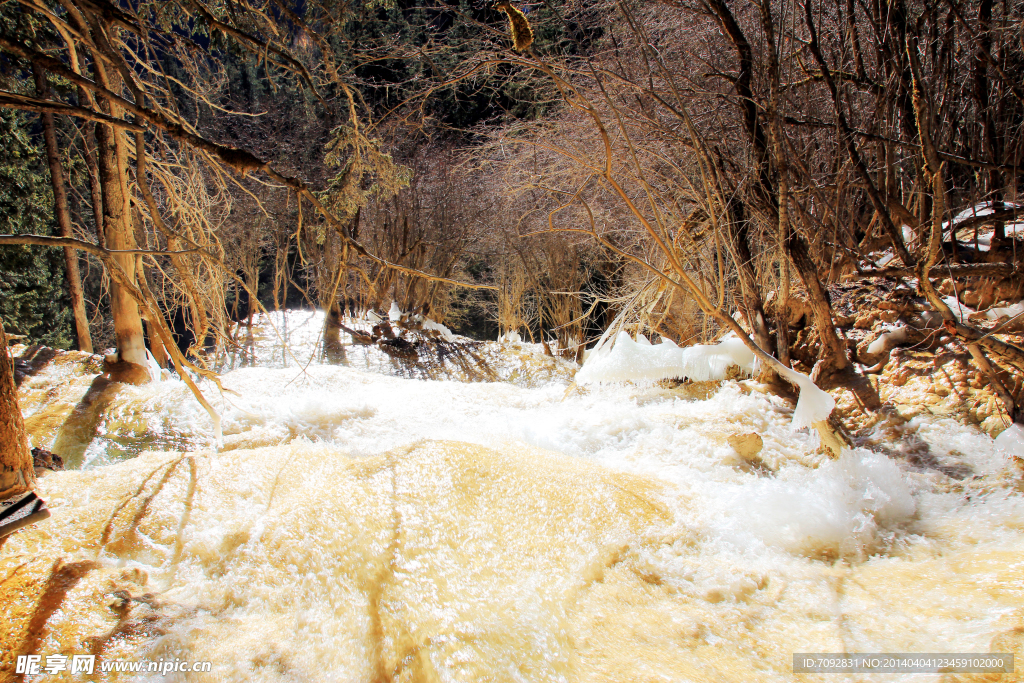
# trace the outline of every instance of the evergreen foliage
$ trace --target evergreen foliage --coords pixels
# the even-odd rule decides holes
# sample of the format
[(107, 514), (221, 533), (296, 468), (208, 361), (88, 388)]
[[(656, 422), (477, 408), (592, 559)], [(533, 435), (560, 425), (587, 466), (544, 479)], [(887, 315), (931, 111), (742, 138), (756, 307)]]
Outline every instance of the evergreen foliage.
[[(70, 305), (64, 288), (65, 271), (63, 257), (59, 249), (28, 246), (2, 246), (0, 250), (0, 314), (8, 334), (24, 335), (26, 343), (40, 343), (59, 348), (68, 348), (72, 342)], [(55, 234), (52, 191), (42, 149), (34, 143), (28, 132), (30, 116), (9, 110), (0, 110), (0, 234)]]

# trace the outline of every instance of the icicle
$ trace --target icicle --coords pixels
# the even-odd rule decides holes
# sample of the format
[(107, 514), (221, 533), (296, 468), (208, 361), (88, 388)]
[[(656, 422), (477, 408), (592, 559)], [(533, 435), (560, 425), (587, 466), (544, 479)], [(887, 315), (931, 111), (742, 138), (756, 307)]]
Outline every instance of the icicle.
[(811, 427), (816, 423), (826, 421), (835, 406), (835, 401), (831, 395), (817, 387), (808, 376), (779, 364), (775, 369), (784, 377), (795, 384), (800, 388), (799, 398), (793, 417), (793, 423), (796, 428)]

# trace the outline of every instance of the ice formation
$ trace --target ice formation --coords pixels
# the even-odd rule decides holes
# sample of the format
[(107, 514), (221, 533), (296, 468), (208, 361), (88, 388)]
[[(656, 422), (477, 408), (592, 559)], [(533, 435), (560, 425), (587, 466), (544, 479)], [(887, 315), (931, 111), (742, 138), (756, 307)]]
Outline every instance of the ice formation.
[(580, 384), (642, 380), (650, 381), (673, 378), (686, 378), (696, 381), (712, 381), (725, 379), (728, 367), (737, 366), (743, 373), (750, 374), (756, 369), (754, 356), (739, 338), (730, 337), (715, 345), (697, 345), (681, 348), (669, 340), (662, 338), (661, 343), (654, 345), (641, 334), (635, 342), (625, 331), (618, 333), (613, 342), (606, 340), (588, 353), (583, 366), (577, 374), (576, 381)]
[[(756, 357), (741, 339), (731, 335), (714, 345), (695, 345), (683, 348), (664, 338), (660, 344), (653, 345), (643, 337), (644, 342), (634, 340), (623, 330), (612, 340), (605, 340), (589, 353), (576, 376), (577, 383), (581, 384), (635, 381), (651, 381), (674, 378), (683, 378), (695, 381), (717, 381), (724, 380), (730, 367), (737, 367), (741, 373), (752, 375), (757, 369)], [(798, 427), (807, 427), (828, 417), (835, 405), (835, 401), (830, 395), (816, 387), (807, 376), (780, 365), (777, 370), (800, 388), (800, 396), (794, 415), (794, 424)]]
[(998, 449), (1007, 454), (1020, 458), (1024, 458), (1024, 425), (1015, 422), (995, 438), (995, 444)]
[(800, 390), (797, 404), (793, 416), (793, 427), (798, 428), (810, 427), (816, 423), (826, 420), (835, 407), (835, 400), (826, 392), (817, 387), (808, 376), (780, 365), (774, 368), (784, 377), (798, 386)]
[(422, 328), (425, 330), (431, 330), (439, 332), (441, 336), (445, 341), (452, 342), (456, 341), (455, 335), (444, 325), (436, 322), (429, 318), (423, 318), (421, 324)]
[(508, 330), (508, 331), (499, 336), (497, 340), (500, 343), (521, 343), (522, 339), (521, 335), (515, 330)]

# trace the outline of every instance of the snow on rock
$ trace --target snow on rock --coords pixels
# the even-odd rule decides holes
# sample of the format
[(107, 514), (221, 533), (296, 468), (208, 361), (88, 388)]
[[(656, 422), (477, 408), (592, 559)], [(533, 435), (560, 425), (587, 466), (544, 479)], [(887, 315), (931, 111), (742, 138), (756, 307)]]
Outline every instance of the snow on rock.
[(984, 316), (991, 320), (997, 320), (1004, 317), (1012, 318), (1024, 314), (1024, 300), (1015, 304), (1007, 307), (991, 308), (984, 312)]
[(444, 325), (436, 322), (429, 318), (424, 318), (421, 324), (424, 330), (433, 330), (439, 332), (441, 336), (445, 341), (452, 342), (456, 341), (455, 335)]
[(908, 334), (908, 326), (902, 325), (882, 334), (868, 345), (866, 352), (872, 356), (887, 352), (899, 345), (906, 342)]

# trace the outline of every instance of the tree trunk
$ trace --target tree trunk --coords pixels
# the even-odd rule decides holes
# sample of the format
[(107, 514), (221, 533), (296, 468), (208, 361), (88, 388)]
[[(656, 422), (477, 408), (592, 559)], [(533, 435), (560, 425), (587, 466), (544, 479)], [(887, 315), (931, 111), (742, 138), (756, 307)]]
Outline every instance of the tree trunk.
[(845, 344), (839, 339), (836, 331), (828, 295), (818, 276), (816, 266), (809, 252), (809, 247), (805, 239), (792, 229), (786, 242), (786, 248), (791, 260), (806, 288), (814, 322), (822, 345), (819, 357), (830, 370), (841, 371), (849, 365)]
[[(100, 124), (97, 128), (98, 151), (97, 155), (103, 199), (103, 222), (107, 248), (113, 250), (131, 250), (137, 248), (131, 215), (128, 187), (128, 173), (127, 152), (124, 131)], [(137, 302), (112, 278), (111, 287), (111, 305), (119, 360), (141, 365), (147, 361), (143, 327)], [(131, 281), (137, 279), (135, 254), (114, 254), (113, 259)], [(118, 75), (106, 75), (97, 61), (97, 75), (102, 84), (114, 92), (120, 92)], [(121, 116), (121, 110), (105, 101), (111, 116)], [(111, 85), (110, 81), (117, 81), (116, 85)]]
[(32, 457), (30, 453), (22, 415), (18, 404), (13, 372), (13, 363), (8, 350), (8, 342), (0, 320), (0, 497), (7, 497), (21, 493), (34, 485), (34, 474)]
[(99, 170), (95, 155), (89, 141), (90, 130), (95, 137), (96, 131), (101, 124), (94, 124), (84, 123), (81, 130), (83, 139), (82, 146), (83, 157), (85, 161), (88, 174), (93, 213), (98, 244), (102, 247), (106, 247), (106, 242), (104, 234), (102, 193)]
[(773, 342), (766, 323), (763, 300), (757, 280), (752, 253), (749, 244), (749, 221), (745, 209), (739, 200), (735, 199), (732, 205), (733, 225), (731, 230), (738, 276), (740, 280), (743, 307), (745, 316), (755, 342), (770, 355), (775, 351)]
[(340, 338), (340, 334), (342, 326), (342, 318), (343, 314), (337, 300), (330, 304), (325, 324), (324, 337), (324, 348), (328, 361), (333, 364), (341, 363), (345, 361), (346, 356), (344, 347), (341, 342)]
[[(42, 113), (42, 117), (46, 154), (51, 175), (51, 181), (54, 197), (54, 208), (61, 235), (67, 238), (73, 237), (72, 227), (62, 169), (56, 138), (53, 113)], [(78, 255), (74, 249), (65, 246), (64, 253), (68, 288), (73, 310), (78, 349), (88, 353), (93, 351), (79, 267)], [(37, 94), (42, 98), (46, 98), (48, 89), (43, 71), (37, 64), (33, 68)]]

